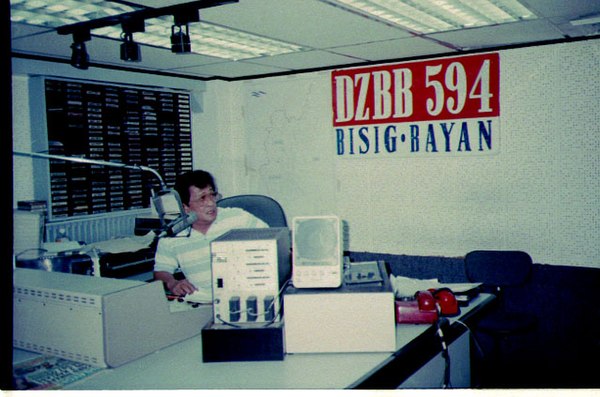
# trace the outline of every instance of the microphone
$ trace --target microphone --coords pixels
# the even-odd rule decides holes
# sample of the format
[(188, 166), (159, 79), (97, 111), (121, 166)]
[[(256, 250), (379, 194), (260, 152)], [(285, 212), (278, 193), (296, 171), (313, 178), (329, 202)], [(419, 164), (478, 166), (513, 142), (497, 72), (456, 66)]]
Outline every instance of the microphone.
[(158, 237), (163, 237), (168, 236), (170, 237), (175, 236), (182, 231), (193, 225), (193, 224), (198, 218), (195, 212), (190, 212), (179, 217), (167, 224), (165, 229), (160, 233)]

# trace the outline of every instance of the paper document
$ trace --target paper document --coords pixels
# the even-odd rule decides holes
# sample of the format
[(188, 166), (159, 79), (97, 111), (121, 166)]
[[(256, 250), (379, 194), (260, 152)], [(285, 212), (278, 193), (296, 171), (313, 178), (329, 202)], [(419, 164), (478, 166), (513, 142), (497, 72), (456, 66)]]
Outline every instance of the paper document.
[(97, 248), (100, 252), (109, 253), (113, 253), (134, 252), (149, 247), (155, 236), (153, 232), (149, 232), (148, 235), (117, 238), (109, 240), (94, 243), (86, 245), (86, 249)]
[(195, 293), (189, 294), (184, 297), (183, 298), (184, 301), (189, 302), (203, 304), (212, 304), (212, 294), (209, 290), (209, 292), (203, 291), (196, 291)]
[(63, 242), (46, 242), (42, 244), (42, 248), (46, 250), (49, 255), (58, 253), (63, 252), (78, 251), (82, 249), (82, 245), (76, 241), (67, 241)]
[(480, 286), (482, 283), (442, 283), (437, 279), (418, 279), (400, 276), (390, 275), (390, 281), (396, 297), (409, 297), (414, 296), (416, 292), (431, 289), (448, 288), (455, 294), (466, 293)]

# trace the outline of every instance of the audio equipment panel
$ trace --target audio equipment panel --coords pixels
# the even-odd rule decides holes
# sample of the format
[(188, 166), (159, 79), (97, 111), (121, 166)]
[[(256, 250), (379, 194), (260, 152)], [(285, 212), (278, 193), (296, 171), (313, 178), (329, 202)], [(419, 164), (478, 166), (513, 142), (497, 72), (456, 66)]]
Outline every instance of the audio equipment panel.
[(343, 224), (337, 216), (304, 216), (293, 218), (292, 223), (293, 248), (292, 275), (293, 284), (295, 288), (336, 288), (342, 285), (343, 271)]
[(278, 321), (280, 317), (280, 291), (290, 274), (290, 233), (288, 228), (263, 228), (259, 229), (233, 229), (211, 242), (211, 260), (214, 324), (253, 324)]

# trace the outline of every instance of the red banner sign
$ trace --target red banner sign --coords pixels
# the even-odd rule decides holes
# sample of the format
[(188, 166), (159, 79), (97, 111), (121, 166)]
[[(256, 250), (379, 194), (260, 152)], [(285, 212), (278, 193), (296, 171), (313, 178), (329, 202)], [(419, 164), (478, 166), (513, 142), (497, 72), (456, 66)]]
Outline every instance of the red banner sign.
[(333, 125), (337, 127), (363, 125), (480, 118), (491, 118), (500, 116), (499, 101), (499, 53), (489, 53), (466, 56), (403, 63), (362, 68), (332, 71), (333, 115)]

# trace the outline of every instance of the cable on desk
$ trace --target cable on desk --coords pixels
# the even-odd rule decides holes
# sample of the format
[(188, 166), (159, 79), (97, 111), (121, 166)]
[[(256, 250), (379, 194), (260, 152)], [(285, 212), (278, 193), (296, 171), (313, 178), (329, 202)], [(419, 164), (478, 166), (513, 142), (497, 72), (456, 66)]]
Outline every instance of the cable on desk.
[(265, 327), (269, 326), (276, 322), (276, 319), (279, 318), (282, 310), (283, 304), (283, 295), (285, 291), (291, 284), (291, 279), (289, 279), (284, 282), (282, 286), (278, 292), (277, 296), (271, 303), (268, 309), (264, 312), (268, 312), (273, 306), (275, 302), (275, 299), (279, 299), (279, 305), (278, 310), (274, 315), (272, 319), (263, 326)]
[(445, 364), (444, 373), (444, 378), (442, 388), (446, 389), (451, 388), (451, 366), (450, 357), (447, 344), (445, 338), (442, 328), (442, 316), (440, 303), (436, 301), (436, 309), (438, 316), (438, 320), (434, 323), (436, 324), (437, 332), (436, 332), (440, 339), (442, 349), (441, 354), (444, 359)]
[(245, 312), (246, 312), (252, 315), (260, 316), (264, 315), (269, 312), (275, 304), (275, 299), (279, 300), (279, 307), (278, 311), (274, 314), (273, 319), (266, 324), (267, 326), (273, 323), (277, 319), (280, 314), (282, 305), (282, 299), (284, 291), (288, 288), (291, 283), (291, 281), (289, 278), (282, 286), (278, 292), (277, 296), (273, 299), (267, 308), (262, 312), (255, 313), (250, 309), (246, 309)]
[(446, 389), (452, 387), (451, 384), (450, 357), (447, 344), (445, 338), (444, 334), (441, 327), (440, 320), (436, 321), (437, 333), (440, 339), (442, 347), (442, 351), (441, 354), (444, 359), (445, 363), (444, 374), (444, 378), (442, 388)]
[[(275, 299), (279, 299), (279, 307), (277, 312), (276, 312), (271, 320), (262, 325), (263, 328), (272, 325), (280, 317), (282, 306), (282, 302), (283, 294), (287, 288), (291, 285), (291, 281), (289, 278), (282, 286), (278, 292), (277, 295), (270, 304), (268, 308), (262, 313), (255, 313), (250, 309), (234, 311), (231, 311), (230, 314), (238, 314), (247, 313), (258, 316), (266, 313), (273, 307), (275, 303)], [(223, 319), (220, 314), (216, 314), (216, 318), (224, 324), (230, 326), (237, 328), (243, 328), (243, 326)]]
[(482, 348), (474, 333), (467, 324), (459, 320), (455, 320), (455, 322), (463, 326), (468, 331), (471, 336), (472, 340), (480, 355), (480, 357), (484, 357), (484, 353)]
[(219, 320), (224, 324), (235, 328), (242, 328), (240, 325), (233, 323), (227, 321), (222, 318), (220, 314), (217, 314), (216, 317)]

